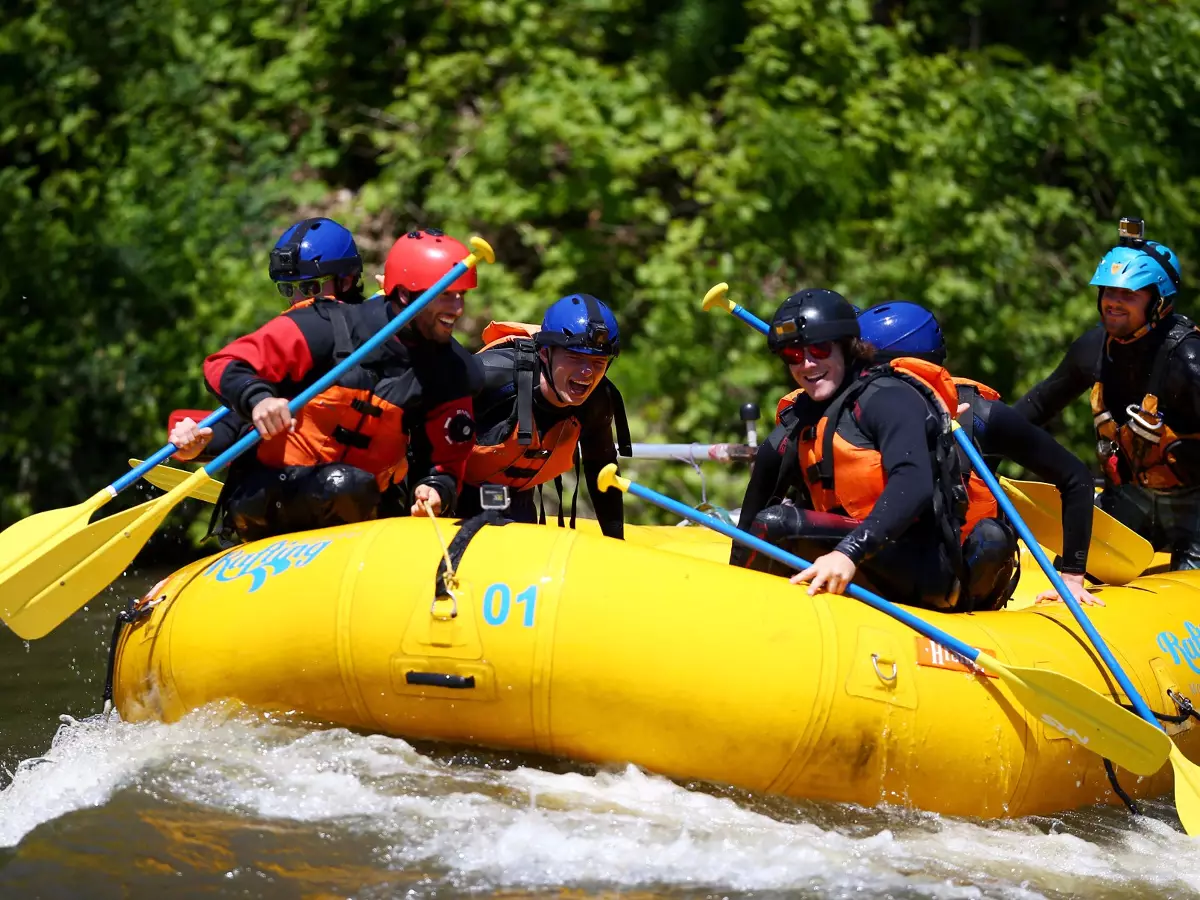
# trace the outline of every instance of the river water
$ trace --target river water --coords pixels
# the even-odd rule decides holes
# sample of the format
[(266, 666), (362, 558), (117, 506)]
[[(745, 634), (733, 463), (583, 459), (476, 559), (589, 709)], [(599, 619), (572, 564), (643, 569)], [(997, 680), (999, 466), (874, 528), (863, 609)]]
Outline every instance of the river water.
[(896, 809), (801, 803), (702, 784), (681, 784), (629, 767), (603, 768), (459, 748), (419, 745), (225, 707), (200, 710), (176, 725), (130, 725), (98, 716), (113, 611), (164, 573), (130, 577), (46, 638), (28, 645), (4, 630), (0, 643), (0, 897), (110, 897), (713, 898), (1135, 898), (1200, 896), (1200, 848), (1179, 832), (1169, 799), (1151, 804), (1140, 821), (1115, 808), (1003, 822), (956, 819)]

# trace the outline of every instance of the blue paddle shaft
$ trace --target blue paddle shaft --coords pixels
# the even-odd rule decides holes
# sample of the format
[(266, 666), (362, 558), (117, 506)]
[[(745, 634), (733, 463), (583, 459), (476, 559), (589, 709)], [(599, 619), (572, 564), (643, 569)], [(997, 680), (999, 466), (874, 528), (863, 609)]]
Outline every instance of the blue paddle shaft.
[[(128, 472), (108, 487), (109, 492), (114, 496), (119, 493), (173, 455), (179, 448), (172, 443), (168, 443), (138, 466)], [(202, 420), (198, 427), (202, 428), (209, 427), (223, 419), (231, 411), (225, 407), (221, 407)]]
[[(411, 303), (385, 326), (337, 365), (289, 402), (288, 407), (293, 415), (312, 399), (330, 387), (344, 374), (411, 321), (425, 306), (439, 295), (471, 267), (460, 261), (451, 270)], [(219, 471), (258, 442), (261, 438), (257, 430), (252, 428), (249, 432), (227, 450), (203, 467), (209, 476)]]
[(731, 302), (730, 310), (731, 314), (762, 334), (767, 335), (769, 331), (769, 326), (761, 319), (741, 306)]
[[(803, 559), (735, 527), (691, 508), (650, 488), (631, 482), (627, 491), (675, 514), (712, 529), (769, 557), (799, 570), (807, 569), (810, 564)], [(974, 662), (980, 651), (872, 592), (851, 583), (846, 590), (850, 596), (902, 622), (923, 636), (936, 642), (958, 655)]]
[(955, 438), (972, 463), (976, 473), (982, 478), (1056, 590), (1070, 609), (1073, 615), (1095, 647), (1140, 716), (1149, 723), (1162, 727), (1111, 652), (1105, 642), (1049, 560), (1036, 539), (1017, 511), (997, 480), (985, 463), (971, 440), (961, 428), (955, 427), (954, 432)]

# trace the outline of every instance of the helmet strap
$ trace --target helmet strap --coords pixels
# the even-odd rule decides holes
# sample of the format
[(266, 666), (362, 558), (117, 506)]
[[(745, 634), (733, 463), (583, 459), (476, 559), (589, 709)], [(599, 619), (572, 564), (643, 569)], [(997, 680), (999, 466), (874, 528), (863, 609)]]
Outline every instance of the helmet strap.
[(1167, 276), (1177, 292), (1180, 288), (1180, 276), (1164, 255), (1160, 253), (1157, 249), (1144, 240), (1135, 240), (1128, 243), (1131, 248), (1138, 250), (1150, 257), (1157, 263)]
[(553, 348), (549, 346), (545, 346), (540, 349), (545, 350), (545, 357), (542, 357), (541, 353), (538, 354), (540, 373), (545, 382), (558, 400), (565, 406), (571, 405), (565, 396), (558, 390), (553, 377)]

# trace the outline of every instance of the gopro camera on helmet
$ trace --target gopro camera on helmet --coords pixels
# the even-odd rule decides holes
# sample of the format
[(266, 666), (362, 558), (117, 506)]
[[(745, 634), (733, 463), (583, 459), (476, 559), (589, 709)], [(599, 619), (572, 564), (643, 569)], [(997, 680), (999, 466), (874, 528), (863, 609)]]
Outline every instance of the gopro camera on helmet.
[(1121, 217), (1118, 228), (1120, 246), (1138, 246), (1144, 242), (1145, 223), (1143, 219), (1134, 217)]
[(270, 251), (269, 271), (272, 278), (287, 277), (298, 274), (299, 250), (299, 245), (293, 243), (284, 246), (275, 248)]
[(609, 330), (604, 323), (592, 320), (588, 322), (586, 331), (587, 341), (588, 345), (602, 351), (606, 351), (609, 346)]

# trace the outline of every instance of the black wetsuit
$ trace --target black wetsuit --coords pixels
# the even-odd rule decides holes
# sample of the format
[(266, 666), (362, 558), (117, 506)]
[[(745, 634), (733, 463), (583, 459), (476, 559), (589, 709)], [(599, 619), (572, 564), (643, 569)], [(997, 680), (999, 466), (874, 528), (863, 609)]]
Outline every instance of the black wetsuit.
[[(806, 511), (782, 512), (781, 503), (789, 489), (804, 493), (803, 482), (778, 483), (785, 454), (797, 452), (788, 439), (791, 422), (786, 419), (760, 447), (738, 520), (744, 530), (755, 530), (755, 520), (766, 521), (768, 533), (780, 515), (793, 520), (781, 529), (795, 531), (797, 525), (821, 553), (838, 548), (858, 564), (864, 559), (874, 563), (855, 578), (861, 583), (880, 582), (871, 572), (884, 569), (892, 600), (945, 609), (947, 604), (937, 602), (939, 589), (955, 579), (954, 565), (941, 546), (931, 521), (932, 510), (925, 507), (912, 532), (903, 530), (911, 503), (883, 504), (889, 491), (905, 499), (932, 497), (932, 468), (926, 454), (919, 478), (929, 480), (918, 486), (904, 468), (898, 469), (899, 487), (890, 468), (886, 487), (870, 516), (864, 521)], [(1003, 403), (974, 396), (972, 401), (973, 435), (984, 453), (1010, 459), (1058, 487), (1064, 499), (1064, 573), (1083, 573), (1091, 529), (1091, 483), (1088, 468), (1041, 429), (1030, 424)], [(962, 547), (968, 587), (962, 608), (969, 608), (975, 602), (1002, 604), (1011, 591), (1013, 534), (993, 519), (980, 521)], [(861, 408), (859, 420), (864, 430), (873, 426), (882, 438), (890, 432), (870, 423), (905, 417), (918, 424), (927, 411), (907, 408), (913, 405), (897, 393), (891, 401)], [(871, 519), (876, 519), (875, 534), (889, 535), (895, 543), (883, 552), (869, 550), (878, 543), (854, 538), (859, 531), (871, 532)], [(912, 429), (907, 433), (892, 431), (899, 448), (920, 446), (921, 433)], [(730, 562), (743, 563), (749, 555), (735, 547)], [(854, 556), (856, 545), (868, 547), (868, 553)], [(818, 418), (823, 409), (814, 409), (805, 419)]]
[[(1103, 326), (1094, 328), (1075, 341), (1058, 367), (1014, 405), (1015, 411), (1036, 424), (1044, 424), (1098, 381), (1103, 385), (1105, 405), (1119, 426), (1129, 421), (1128, 406), (1138, 407), (1150, 388), (1155, 361), (1172, 325), (1184, 319), (1173, 315), (1141, 339), (1129, 343), (1107, 342)], [(1099, 502), (1103, 509), (1149, 540), (1157, 550), (1171, 550), (1173, 569), (1200, 568), (1200, 441), (1182, 441), (1175, 452), (1175, 469), (1185, 486), (1167, 491), (1152, 490), (1132, 483), (1107, 484)], [(1190, 337), (1180, 342), (1167, 360), (1158, 399), (1163, 419), (1177, 434), (1200, 434), (1200, 339)]]
[(976, 417), (975, 439), (984, 455), (1008, 459), (1037, 477), (1056, 486), (1062, 497), (1063, 551), (1059, 569), (1064, 574), (1084, 574), (1092, 526), (1093, 491), (1091, 475), (1087, 466), (1043, 429), (1029, 422), (1014, 409), (999, 401), (979, 400), (985, 415)]
[[(607, 464), (616, 462), (618, 456), (613, 434), (615, 413), (607, 377), (600, 383), (584, 403), (576, 407), (557, 407), (547, 402), (538, 386), (535, 372), (533, 398), (534, 424), (539, 434), (545, 434), (558, 423), (569, 417), (576, 417), (580, 423), (579, 452), (583, 475), (596, 517), (603, 533), (609, 537), (623, 538), (623, 494), (618, 491), (600, 491), (597, 484), (599, 472)], [(514, 377), (514, 351), (508, 347), (498, 347), (479, 354), (476, 358), (482, 364), (484, 375), (482, 391), (475, 398), (477, 429), (476, 441), (479, 446), (496, 445), (510, 439), (516, 424), (514, 413), (517, 401)], [(540, 521), (536, 487), (510, 492), (510, 506), (505, 516), (516, 521), (535, 523)], [(457, 514), (467, 518), (481, 512), (478, 486), (467, 483), (458, 499)]]
[[(909, 385), (888, 378), (876, 383), (872, 394), (856, 405), (853, 418), (857, 428), (880, 453), (887, 483), (869, 515), (860, 521), (838, 514), (813, 512), (799, 469), (795, 439), (802, 429), (816, 425), (833, 401), (818, 403), (802, 393), (771, 437), (759, 450), (739, 518), (740, 527), (810, 560), (834, 549), (844, 554), (859, 568), (854, 581), (896, 602), (945, 610), (954, 609), (959, 594), (958, 568), (933, 513), (934, 474), (930, 451), (940, 428), (925, 399)], [(792, 571), (735, 544), (730, 562), (787, 575)], [(790, 487), (799, 492), (797, 506), (779, 505)]]

